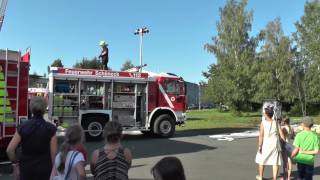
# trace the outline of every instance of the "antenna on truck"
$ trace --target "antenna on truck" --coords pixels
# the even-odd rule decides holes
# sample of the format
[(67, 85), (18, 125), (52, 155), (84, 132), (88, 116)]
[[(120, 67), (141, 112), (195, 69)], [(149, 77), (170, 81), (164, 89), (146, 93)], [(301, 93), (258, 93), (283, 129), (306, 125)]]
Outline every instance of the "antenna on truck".
[(7, 0), (0, 0), (0, 30), (1, 32), (1, 28), (4, 21), (6, 6), (7, 4)]

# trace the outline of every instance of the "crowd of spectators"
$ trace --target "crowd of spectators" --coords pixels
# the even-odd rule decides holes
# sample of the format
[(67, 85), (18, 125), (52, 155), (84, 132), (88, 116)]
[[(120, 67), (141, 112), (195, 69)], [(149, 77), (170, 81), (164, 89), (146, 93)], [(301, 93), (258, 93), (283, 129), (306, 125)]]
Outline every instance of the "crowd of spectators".
[[(56, 127), (44, 119), (43, 116), (46, 111), (46, 102), (44, 98), (40, 97), (33, 97), (30, 102), (30, 109), (33, 117), (19, 126), (7, 149), (7, 154), (13, 165), (15, 179), (24, 180), (82, 180), (86, 179), (86, 174), (85, 167), (88, 163), (87, 152), (84, 147), (83, 143), (84, 139), (84, 133), (82, 127), (78, 125), (73, 125), (68, 128), (63, 142), (60, 146), (60, 149), (58, 153), (58, 143), (56, 135)], [(125, 147), (121, 144), (122, 130), (120, 123), (114, 121), (110, 121), (105, 125), (103, 134), (105, 141), (104, 146), (96, 150), (91, 154), (90, 163), (91, 172), (95, 180), (128, 180), (128, 172), (131, 166), (132, 160), (132, 154), (129, 148)], [(164, 157), (150, 170), (155, 180), (185, 180), (184, 170), (182, 164), (178, 158), (174, 157)]]
[[(121, 124), (115, 121), (111, 121), (106, 123), (103, 134), (104, 138), (104, 145), (92, 152), (90, 160), (88, 161), (87, 152), (83, 145), (84, 139), (84, 133), (81, 125), (72, 125), (67, 129), (66, 134), (58, 152), (58, 143), (56, 135), (56, 127), (52, 124), (46, 121), (43, 116), (46, 111), (46, 100), (41, 97), (33, 97), (30, 102), (30, 108), (32, 115), (31, 119), (21, 124), (18, 128), (7, 149), (7, 154), (12, 163), (14, 175), (15, 179), (24, 180), (82, 180), (86, 179), (85, 166), (90, 163), (90, 170), (95, 180), (129, 180), (128, 173), (131, 166), (133, 157), (130, 149), (122, 145), (121, 140), (123, 135)], [(259, 173), (256, 177), (257, 180), (262, 180), (265, 166), (269, 165), (273, 167), (273, 180), (278, 178), (279, 167), (283, 165), (285, 172), (284, 176), (289, 180), (291, 179), (291, 173), (293, 164), (297, 164), (298, 175), (298, 179), (306, 180), (310, 180), (313, 176), (315, 155), (319, 153), (319, 138), (311, 129), (313, 122), (312, 118), (308, 117), (302, 117), (301, 124), (303, 130), (296, 135), (290, 125), (290, 121), (289, 117), (285, 117), (280, 120), (273, 118), (273, 109), (265, 108), (259, 132), (258, 150), (255, 160), (259, 168)], [(186, 180), (183, 166), (180, 160), (175, 157), (165, 157), (155, 164), (151, 169), (151, 173), (155, 180)]]
[[(264, 175), (264, 169), (266, 165), (272, 166), (273, 174), (272, 173), (273, 180), (277, 180), (279, 168), (282, 164), (283, 170), (282, 179), (289, 180), (293, 178), (291, 173), (293, 164), (297, 164), (297, 179), (304, 180), (312, 180), (314, 173), (314, 165), (315, 157), (319, 152), (319, 148), (320, 144), (318, 135), (310, 129), (313, 125), (313, 119), (309, 117), (303, 117), (301, 120), (301, 125), (303, 130), (295, 135), (293, 130), (290, 125), (290, 121), (289, 117), (284, 117), (281, 119), (275, 119), (273, 115), (274, 111), (273, 108), (265, 108), (260, 126), (260, 130), (258, 144), (258, 149), (255, 160), (258, 165), (258, 174), (256, 177), (257, 180), (262, 180)], [(293, 139), (293, 145), (291, 142)]]

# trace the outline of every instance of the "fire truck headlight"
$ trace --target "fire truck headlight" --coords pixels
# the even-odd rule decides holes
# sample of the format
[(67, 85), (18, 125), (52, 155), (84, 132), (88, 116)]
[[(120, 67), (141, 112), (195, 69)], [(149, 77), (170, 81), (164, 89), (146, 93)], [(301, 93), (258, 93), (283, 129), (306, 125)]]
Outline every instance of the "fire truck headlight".
[(188, 120), (187, 119), (186, 113), (182, 113), (183, 122), (184, 121)]

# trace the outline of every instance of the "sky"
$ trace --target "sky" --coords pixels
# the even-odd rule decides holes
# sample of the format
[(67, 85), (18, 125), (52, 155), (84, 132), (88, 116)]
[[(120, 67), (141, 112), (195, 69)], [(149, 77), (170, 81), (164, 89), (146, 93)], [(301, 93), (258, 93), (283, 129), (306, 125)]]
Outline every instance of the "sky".
[[(99, 42), (104, 39), (109, 45), (109, 66), (114, 70), (118, 71), (126, 60), (131, 60), (135, 65), (139, 65), (139, 37), (133, 34), (138, 27), (147, 27), (151, 31), (143, 37), (143, 63), (148, 64), (146, 70), (154, 72), (167, 72), (174, 73), (182, 77), (187, 81), (197, 83), (204, 79), (202, 72), (207, 71), (209, 65), (216, 62), (215, 56), (204, 49), (204, 45), (211, 42), (211, 38), (217, 34), (216, 24), (219, 19), (219, 9), (225, 5), (226, 0), (119, 0), (34, 0), (30, 1), (22, 0), (8, 0), (4, 24), (0, 33), (0, 49), (23, 50), (31, 46), (31, 68), (30, 73), (36, 72), (41, 75), (47, 72), (47, 68), (55, 59), (60, 58), (65, 67), (70, 67), (83, 58), (92, 58), (100, 54)], [(296, 30), (294, 25), (304, 13), (305, 0), (249, 0), (247, 10), (253, 10), (253, 18), (251, 35), (255, 35), (266, 26), (268, 22), (280, 17), (285, 35), (289, 35)]]

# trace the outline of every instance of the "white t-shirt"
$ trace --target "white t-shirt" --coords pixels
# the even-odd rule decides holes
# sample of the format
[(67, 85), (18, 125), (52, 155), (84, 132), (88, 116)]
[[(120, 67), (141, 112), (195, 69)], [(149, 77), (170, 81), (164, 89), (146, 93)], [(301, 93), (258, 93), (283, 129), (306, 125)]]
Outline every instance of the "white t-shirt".
[[(83, 154), (80, 152), (78, 152), (78, 153), (75, 157), (72, 165), (71, 170), (69, 174), (68, 179), (72, 180), (77, 179), (78, 179), (78, 174), (76, 170), (76, 166), (78, 162), (85, 161), (84, 158)], [(71, 154), (72, 156), (73, 152), (75, 153), (78, 151), (69, 151), (66, 158), (64, 173), (62, 174), (57, 170), (58, 175), (60, 179), (65, 179), (65, 176), (68, 170), (69, 164), (69, 163), (71, 160)], [(59, 166), (60, 162), (60, 157), (61, 153), (58, 153), (55, 159), (55, 164), (56, 170)]]

